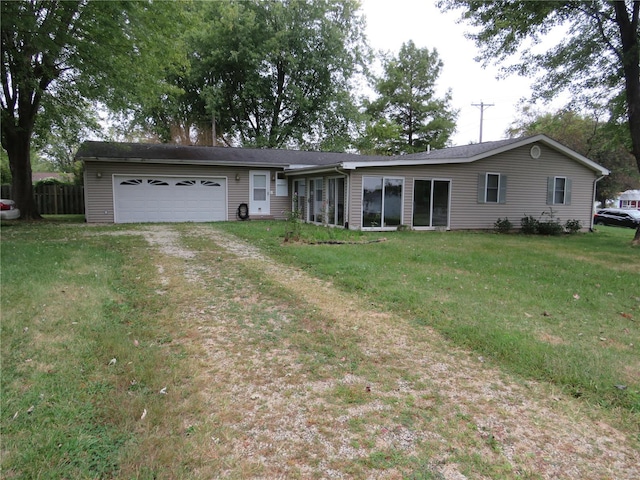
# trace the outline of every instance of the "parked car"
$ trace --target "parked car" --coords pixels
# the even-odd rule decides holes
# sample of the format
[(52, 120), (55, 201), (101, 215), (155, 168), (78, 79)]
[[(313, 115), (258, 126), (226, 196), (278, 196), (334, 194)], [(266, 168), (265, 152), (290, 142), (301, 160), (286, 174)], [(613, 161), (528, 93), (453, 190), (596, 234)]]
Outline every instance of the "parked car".
[(20, 210), (16, 206), (14, 201), (9, 199), (0, 199), (0, 220), (11, 220), (16, 219), (20, 217)]
[(633, 228), (638, 228), (640, 225), (640, 211), (636, 210), (610, 209), (600, 209), (594, 216), (594, 225), (605, 225), (626, 227)]

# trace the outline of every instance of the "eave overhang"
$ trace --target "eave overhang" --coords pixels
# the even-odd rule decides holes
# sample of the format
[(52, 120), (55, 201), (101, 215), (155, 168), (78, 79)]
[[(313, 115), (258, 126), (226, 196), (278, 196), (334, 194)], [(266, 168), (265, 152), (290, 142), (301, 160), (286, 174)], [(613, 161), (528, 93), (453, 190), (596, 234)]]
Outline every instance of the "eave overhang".
[(284, 169), (290, 165), (286, 163), (272, 163), (250, 162), (227, 161), (213, 160), (179, 159), (171, 158), (144, 158), (100, 157), (88, 157), (77, 157), (80, 161), (89, 162), (127, 163), (140, 164), (161, 164), (184, 165), (215, 166), (241, 167), (258, 168), (275, 168)]
[[(538, 143), (559, 152), (600, 175), (609, 175), (610, 171), (543, 134), (519, 139), (509, 139), (472, 145), (454, 147), (413, 154), (390, 157), (361, 156), (353, 154), (344, 154), (313, 152), (301, 152), (251, 149), (243, 150), (220, 149), (218, 146), (206, 151), (204, 147), (180, 147), (172, 146), (172, 151), (165, 146), (124, 144), (115, 146), (96, 142), (87, 142), (89, 148), (78, 152), (75, 159), (90, 162), (148, 164), (238, 167), (262, 169), (283, 169), (287, 176), (297, 176), (336, 172), (341, 174), (361, 168), (400, 167), (412, 167), (471, 163), (525, 146)], [(148, 157), (139, 156), (141, 151), (149, 153)]]

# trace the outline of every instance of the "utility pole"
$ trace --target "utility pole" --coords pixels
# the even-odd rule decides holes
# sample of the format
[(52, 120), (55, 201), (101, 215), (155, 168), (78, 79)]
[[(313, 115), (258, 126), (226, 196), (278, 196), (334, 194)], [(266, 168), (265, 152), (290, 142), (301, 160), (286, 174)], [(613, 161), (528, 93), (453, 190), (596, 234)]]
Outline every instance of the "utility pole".
[(482, 143), (483, 131), (483, 118), (484, 110), (490, 107), (495, 105), (493, 104), (485, 104), (482, 100), (480, 104), (472, 104), (472, 106), (480, 107), (480, 126), (479, 143)]

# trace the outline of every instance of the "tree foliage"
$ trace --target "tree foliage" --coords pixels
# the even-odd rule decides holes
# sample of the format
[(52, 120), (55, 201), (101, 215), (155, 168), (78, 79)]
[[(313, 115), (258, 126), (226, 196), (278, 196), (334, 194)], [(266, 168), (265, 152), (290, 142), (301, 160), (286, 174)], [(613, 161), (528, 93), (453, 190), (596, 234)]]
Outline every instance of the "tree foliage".
[(190, 61), (188, 68), (167, 79), (181, 91), (145, 110), (143, 122), (166, 140), (196, 143), (209, 140), (214, 117), (217, 139), (229, 145), (264, 147), (312, 146), (318, 148), (344, 149), (347, 144), (353, 116), (356, 112), (350, 84), (366, 62), (367, 49), (363, 33), (363, 20), (357, 13), (359, 5), (355, 0), (298, 0), (264, 1), (195, 2), (192, 13), (198, 26), (187, 31), (183, 37)]
[[(486, 63), (504, 64), (503, 72), (529, 76), (539, 75), (533, 89), (537, 98), (552, 99), (562, 90), (569, 91), (576, 103), (608, 107), (614, 123), (623, 118), (628, 122), (632, 151), (640, 168), (640, 35), (638, 27), (640, 12), (640, 1), (531, 1), (503, 0), (491, 2), (468, 0), (440, 0), (439, 5), (446, 9), (463, 8), (463, 18), (477, 28), (469, 35), (481, 49), (480, 59)], [(564, 33), (554, 46), (545, 51), (540, 51), (539, 42), (555, 29), (559, 29)]]
[(401, 139), (402, 132), (401, 126), (396, 123), (385, 118), (374, 119), (369, 117), (364, 119), (361, 125), (362, 130), (358, 137), (356, 144), (360, 154), (369, 155), (394, 155), (402, 151), (406, 144)]
[[(451, 107), (451, 94), (448, 90), (442, 98), (436, 96), (436, 83), (441, 72), (443, 65), (435, 49), (419, 48), (411, 40), (401, 46), (397, 57), (387, 54), (383, 61), (383, 76), (374, 79), (374, 89), (378, 97), (367, 104), (366, 109), (372, 120), (365, 133), (365, 139), (372, 138), (369, 142), (373, 148), (373, 152), (385, 154), (411, 153), (426, 150), (428, 146), (439, 148), (445, 147), (455, 128), (455, 121), (457, 114)], [(389, 128), (394, 124), (398, 129)], [(385, 132), (389, 135), (385, 140), (384, 136)]]
[(36, 121), (32, 145), (44, 158), (46, 162), (50, 164), (54, 171), (75, 174), (77, 182), (81, 183), (82, 166), (75, 159), (75, 155), (82, 142), (91, 137), (98, 137), (102, 135), (102, 129), (97, 114), (89, 103), (85, 102), (84, 109), (81, 102), (75, 105), (75, 110), (61, 108), (61, 111), (53, 113), (49, 110), (46, 115), (40, 114)]
[(561, 110), (555, 113), (546, 113), (542, 114), (525, 109), (520, 120), (508, 132), (510, 136), (526, 136), (538, 134), (545, 134), (610, 170), (611, 174), (598, 182), (596, 195), (598, 201), (602, 203), (616, 197), (623, 190), (640, 188), (640, 173), (637, 171), (633, 157), (627, 149), (628, 131), (624, 125), (616, 125), (610, 122), (602, 122), (595, 116), (582, 115), (570, 110)]
[(3, 147), (0, 151), (0, 185), (9, 184), (11, 183), (12, 177), (9, 165), (8, 157)]
[(123, 110), (147, 97), (155, 97), (164, 86), (158, 79), (158, 74), (172, 58), (168, 44), (178, 16), (177, 3), (144, 1), (113, 1), (109, 2), (21, 0), (1, 2), (2, 79), (1, 106), (1, 142), (8, 155), (11, 169), (14, 198), (25, 218), (38, 218), (32, 192), (30, 151), (34, 132), (39, 128), (38, 136), (45, 138), (44, 130), (60, 123), (61, 118), (80, 117), (89, 100), (99, 100), (113, 110)]

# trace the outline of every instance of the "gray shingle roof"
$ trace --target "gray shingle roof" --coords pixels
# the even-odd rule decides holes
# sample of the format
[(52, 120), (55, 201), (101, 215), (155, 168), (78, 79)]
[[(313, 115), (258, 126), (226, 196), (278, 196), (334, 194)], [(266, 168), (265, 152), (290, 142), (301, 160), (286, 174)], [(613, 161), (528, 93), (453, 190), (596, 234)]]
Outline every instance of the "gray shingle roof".
[(301, 174), (307, 171), (319, 171), (336, 167), (355, 168), (367, 166), (418, 165), (471, 162), (507, 150), (539, 141), (561, 152), (595, 171), (607, 175), (609, 171), (574, 151), (543, 135), (530, 136), (461, 146), (397, 156), (369, 156), (345, 153), (321, 152), (291, 150), (188, 146), (169, 144), (152, 144), (105, 142), (88, 141), (83, 143), (76, 154), (76, 159), (84, 161), (135, 162), (176, 164), (249, 166), (262, 166), (286, 168), (290, 171), (296, 170)]
[[(266, 149), (234, 148), (221, 147), (187, 146), (171, 144), (148, 144), (105, 142), (87, 141), (82, 144), (76, 155), (77, 160), (127, 161), (144, 160), (150, 163), (164, 163), (168, 162), (202, 164), (261, 165), (281, 166), (300, 165), (310, 165), (317, 166), (338, 164), (348, 158), (363, 160), (369, 157), (343, 153)], [(382, 157), (373, 157), (379, 161)]]
[(472, 158), (478, 155), (492, 151), (511, 144), (522, 142), (525, 138), (516, 138), (472, 144), (460, 146), (450, 147), (438, 150), (431, 150), (429, 153), (425, 152), (420, 152), (403, 156), (400, 158), (415, 160), (438, 159), (447, 160), (445, 159), (468, 158)]

